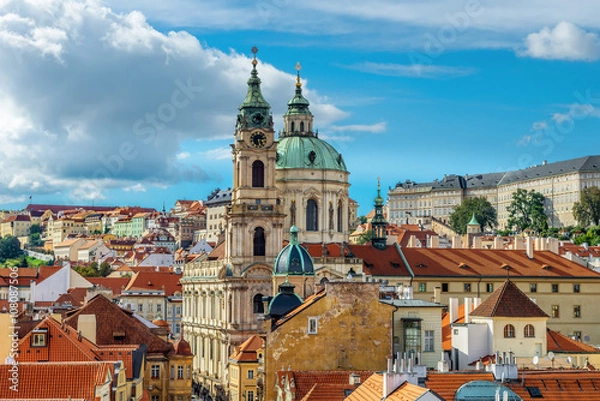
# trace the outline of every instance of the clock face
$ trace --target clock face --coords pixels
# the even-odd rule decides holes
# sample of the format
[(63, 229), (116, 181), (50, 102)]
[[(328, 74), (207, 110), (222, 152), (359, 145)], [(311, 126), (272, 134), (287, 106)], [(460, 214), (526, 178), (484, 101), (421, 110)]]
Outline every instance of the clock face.
[(260, 148), (263, 147), (266, 143), (267, 139), (264, 133), (259, 131), (253, 133), (250, 138), (250, 145), (256, 148)]
[(263, 123), (264, 119), (264, 118), (263, 114), (259, 112), (256, 112), (251, 115), (251, 120), (255, 125), (259, 125)]

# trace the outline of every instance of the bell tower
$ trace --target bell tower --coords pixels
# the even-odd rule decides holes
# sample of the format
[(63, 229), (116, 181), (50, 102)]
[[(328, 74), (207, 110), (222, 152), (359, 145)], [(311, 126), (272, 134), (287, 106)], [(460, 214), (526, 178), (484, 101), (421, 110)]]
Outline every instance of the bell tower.
[(247, 95), (239, 109), (232, 148), (233, 158), (233, 179), (232, 204), (228, 212), (228, 234), (226, 252), (226, 259), (234, 268), (243, 269), (243, 265), (259, 262), (272, 263), (281, 248), (284, 215), (278, 201), (275, 175), (277, 148), (270, 106), (261, 93), (261, 81), (258, 76), (256, 55), (258, 48), (252, 47), (253, 57), (251, 75), (247, 82)]

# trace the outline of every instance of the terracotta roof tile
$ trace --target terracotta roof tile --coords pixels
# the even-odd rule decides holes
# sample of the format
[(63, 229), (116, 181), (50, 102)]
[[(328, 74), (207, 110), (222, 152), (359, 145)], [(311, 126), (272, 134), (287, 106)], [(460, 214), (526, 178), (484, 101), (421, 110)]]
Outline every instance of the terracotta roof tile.
[(125, 290), (127, 291), (144, 290), (161, 291), (164, 286), (165, 295), (170, 296), (174, 295), (177, 292), (182, 293), (182, 287), (179, 281), (182, 275), (171, 272), (139, 271), (138, 271), (131, 279)]
[(122, 289), (127, 286), (131, 278), (129, 277), (124, 278), (118, 277), (90, 277), (86, 279), (92, 284), (101, 286), (107, 289), (112, 289), (113, 295), (117, 295), (121, 294)]
[(600, 353), (600, 349), (573, 339), (567, 336), (547, 328), (547, 350), (557, 353), (583, 353), (587, 354), (594, 353)]
[(381, 250), (377, 249), (370, 245), (355, 245), (349, 244), (348, 247), (355, 257), (363, 259), (363, 269), (365, 274), (381, 276), (410, 276), (410, 272), (400, 254), (396, 245), (388, 245), (385, 249)]
[(468, 382), (477, 380), (490, 381), (494, 381), (494, 377), (492, 373), (474, 372), (461, 372), (457, 373), (429, 373), (426, 381), (425, 386), (433, 391), (446, 400), (454, 400), (455, 394), (459, 387)]
[[(383, 397), (383, 374), (379, 373), (374, 373), (363, 383), (354, 390), (344, 401), (380, 401)], [(421, 387), (405, 382), (389, 394), (385, 399), (389, 401), (415, 401), (429, 391), (427, 388)]]
[(550, 317), (511, 281), (507, 280), (484, 300), (481, 304), (470, 313), (471, 316), (490, 317), (520, 317), (537, 318)]
[(257, 335), (252, 335), (238, 347), (235, 347), (234, 351), (229, 358), (235, 360), (239, 362), (256, 361), (258, 360), (257, 354), (257, 350), (264, 348), (264, 339)]
[[(343, 400), (345, 396), (344, 389), (354, 389), (355, 386), (349, 384), (349, 376), (352, 374), (359, 374), (361, 383), (374, 373), (371, 371), (278, 371), (277, 376), (280, 384), (283, 377), (287, 376), (288, 380), (293, 379), (296, 389), (295, 396), (295, 400), (325, 401), (330, 401)], [(310, 398), (304, 398), (310, 393)]]

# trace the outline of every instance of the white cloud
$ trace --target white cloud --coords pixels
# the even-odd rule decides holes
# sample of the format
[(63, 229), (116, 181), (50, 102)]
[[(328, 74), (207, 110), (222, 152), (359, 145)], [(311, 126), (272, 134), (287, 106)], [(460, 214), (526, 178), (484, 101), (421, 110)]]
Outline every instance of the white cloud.
[(600, 109), (596, 108), (590, 104), (584, 104), (576, 103), (569, 106), (569, 110), (565, 113), (557, 113), (553, 114), (552, 119), (555, 123), (560, 124), (571, 122), (574, 120), (582, 119), (590, 117), (600, 118)]
[(546, 129), (548, 125), (546, 121), (533, 122), (531, 130), (534, 131), (540, 131)]
[(232, 155), (231, 150), (231, 148), (218, 148), (216, 149), (208, 150), (204, 152), (201, 152), (199, 156), (204, 159), (209, 160), (222, 160), (231, 159)]
[(179, 160), (183, 160), (187, 159), (192, 155), (188, 152), (184, 151), (185, 152), (181, 152), (176, 155), (176, 159)]
[(140, 183), (137, 183), (137, 184), (127, 187), (123, 188), (124, 191), (129, 192), (146, 192), (146, 187)]
[(477, 72), (476, 68), (464, 67), (459, 67), (435, 65), (415, 64), (402, 64), (384, 63), (365, 62), (348, 66), (348, 68), (368, 73), (387, 76), (411, 77), (424, 78), (445, 78), (443, 77), (454, 78), (468, 76)]
[[(64, 203), (79, 200), (103, 199), (110, 188), (138, 189), (143, 187), (212, 180), (215, 175), (208, 159), (188, 159), (186, 164), (172, 162), (185, 159), (186, 151), (181, 148), (183, 141), (232, 137), (235, 123), (235, 108), (243, 101), (251, 66), (249, 58), (234, 51), (227, 53), (202, 45), (195, 37), (184, 31), (160, 32), (152, 27), (140, 11), (117, 13), (95, 0), (24, 0), (5, 3), (0, 20), (0, 161), (0, 200), (19, 198), (24, 194), (64, 194)], [(261, 61), (258, 68), (263, 84), (263, 93), (272, 106), (274, 115), (282, 115), (294, 89), (294, 74), (281, 71)], [(311, 102), (318, 124), (327, 125), (346, 117), (345, 113), (308, 86), (306, 93)]]
[(568, 22), (563, 21), (559, 23), (552, 29), (548, 27), (542, 28), (539, 32), (529, 34), (525, 40), (525, 49), (518, 54), (535, 58), (559, 60), (582, 61), (594, 61), (600, 59), (600, 40), (597, 34), (592, 32), (587, 32)]
[(331, 130), (335, 131), (348, 132), (360, 132), (381, 133), (387, 130), (387, 122), (381, 122), (373, 124), (369, 125), (361, 124), (350, 125), (340, 126), (331, 126)]

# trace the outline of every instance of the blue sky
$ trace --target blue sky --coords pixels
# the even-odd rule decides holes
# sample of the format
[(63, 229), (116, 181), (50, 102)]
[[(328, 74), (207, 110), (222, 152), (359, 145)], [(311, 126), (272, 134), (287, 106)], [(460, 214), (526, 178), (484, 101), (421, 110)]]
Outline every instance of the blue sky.
[(23, 208), (30, 195), (35, 203), (65, 203), (115, 205), (172, 206), (176, 199), (204, 199), (214, 188), (231, 186), (231, 159), (229, 151), (237, 109), (244, 97), (250, 68), (250, 47), (257, 46), (264, 92), (280, 130), (287, 100), (293, 95), (296, 62), (301, 62), (304, 86), (319, 133), (343, 155), (350, 171), (350, 196), (359, 202), (361, 215), (369, 211), (376, 191), (377, 177), (381, 177), (383, 189), (405, 180), (428, 181), (450, 173), (467, 174), (499, 171), (600, 153), (600, 36), (600, 2), (548, 0), (494, 2), (486, 0), (371, 1), (323, 1), (260, 0), (256, 2), (226, 1), (143, 1), (23, 0), (0, 2), (0, 122), (0, 208)]

